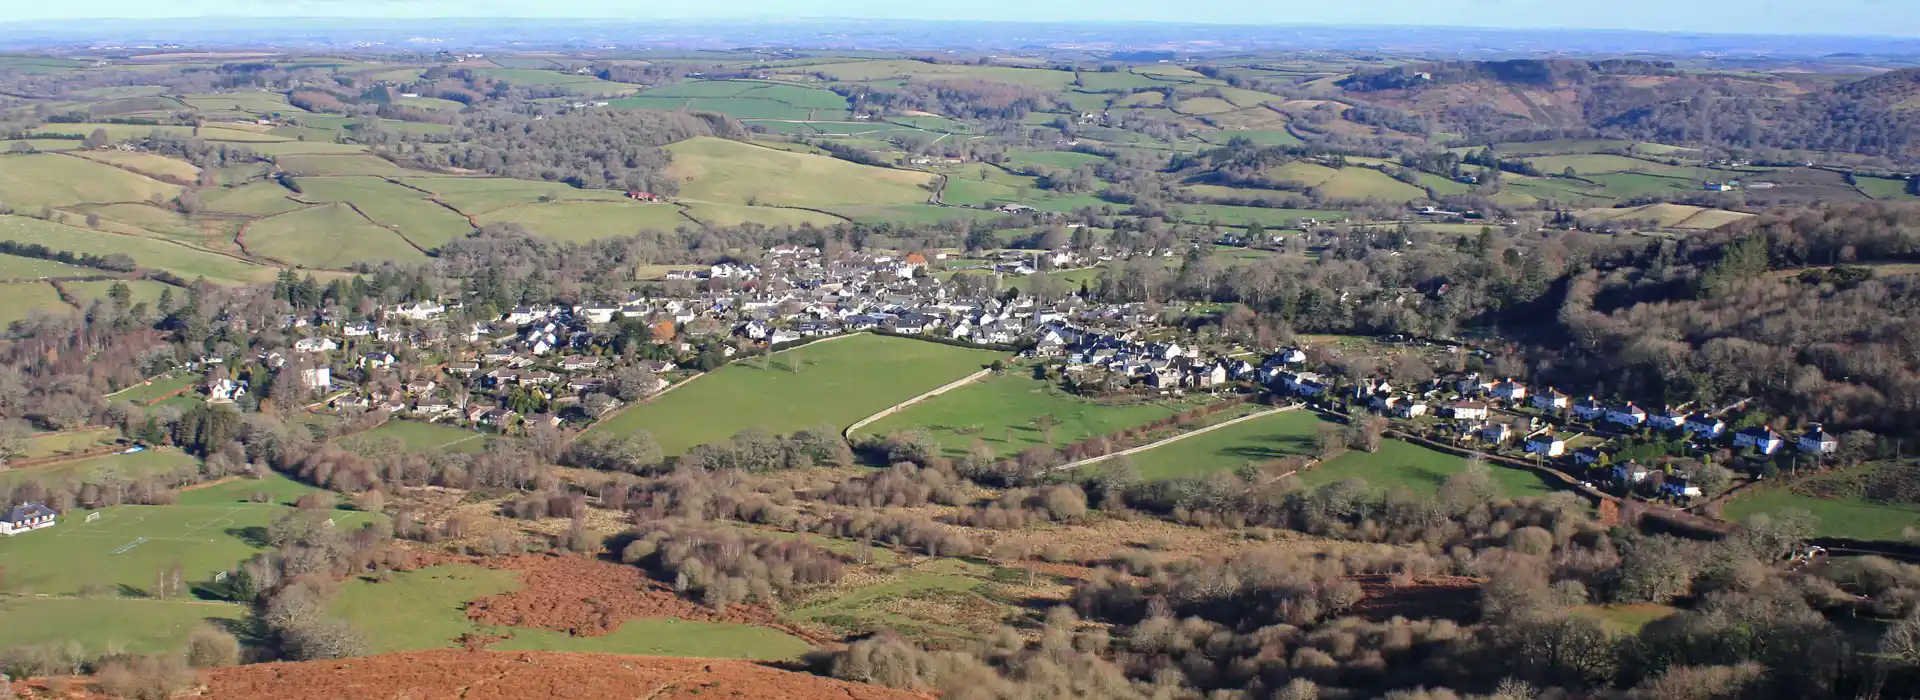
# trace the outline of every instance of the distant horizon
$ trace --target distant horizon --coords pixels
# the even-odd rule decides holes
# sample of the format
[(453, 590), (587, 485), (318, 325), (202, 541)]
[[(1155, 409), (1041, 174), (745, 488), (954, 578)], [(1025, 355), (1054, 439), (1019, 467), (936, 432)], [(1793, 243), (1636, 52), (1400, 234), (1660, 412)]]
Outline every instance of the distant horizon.
[(1174, 7), (1145, 0), (976, 0), (968, 4), (904, 6), (879, 0), (723, 0), (691, 6), (612, 0), (548, 0), (530, 17), (526, 4), (511, 0), (172, 0), (76, 0), (12, 8), (0, 25), (100, 21), (206, 21), (320, 19), (391, 21), (527, 20), (775, 23), (805, 21), (999, 22), (1018, 24), (1161, 24), (1337, 28), (1420, 28), (1528, 31), (1619, 31), (1664, 34), (1904, 38), (1920, 40), (1920, 4), (1887, 0), (1828, 0), (1817, 5), (1796, 0), (1758, 0), (1733, 13), (1719, 5), (1658, 0), (1618, 0), (1603, 7), (1518, 0), (1353, 0), (1343, 3), (1299, 3), (1250, 0), (1217, 0)]

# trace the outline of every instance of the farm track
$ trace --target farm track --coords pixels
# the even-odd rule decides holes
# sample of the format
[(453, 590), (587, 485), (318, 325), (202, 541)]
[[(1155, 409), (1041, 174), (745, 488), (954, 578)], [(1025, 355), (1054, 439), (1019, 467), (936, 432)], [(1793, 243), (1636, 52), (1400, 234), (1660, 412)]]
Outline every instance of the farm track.
[(894, 405), (854, 423), (843, 431), (843, 437), (851, 441), (854, 432), (872, 423), (890, 416), (916, 404), (970, 384), (994, 372), (990, 367)]

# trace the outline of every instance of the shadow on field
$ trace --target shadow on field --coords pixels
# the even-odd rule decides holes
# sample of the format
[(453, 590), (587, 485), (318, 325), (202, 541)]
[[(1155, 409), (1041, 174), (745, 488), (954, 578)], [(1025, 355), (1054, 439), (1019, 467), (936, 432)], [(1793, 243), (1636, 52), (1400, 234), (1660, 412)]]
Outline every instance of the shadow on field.
[(265, 548), (269, 546), (267, 528), (259, 526), (250, 526), (238, 528), (228, 528), (224, 530), (224, 534), (242, 541), (255, 548)]

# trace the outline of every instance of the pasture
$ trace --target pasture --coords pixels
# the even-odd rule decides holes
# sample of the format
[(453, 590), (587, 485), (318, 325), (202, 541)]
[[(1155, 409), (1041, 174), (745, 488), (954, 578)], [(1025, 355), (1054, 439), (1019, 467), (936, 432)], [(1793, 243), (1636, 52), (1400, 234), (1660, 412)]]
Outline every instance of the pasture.
[(733, 204), (760, 203), (793, 206), (824, 207), (847, 205), (904, 204), (926, 201), (931, 193), (924, 187), (934, 179), (930, 174), (866, 166), (824, 156), (793, 153), (723, 139), (700, 137), (667, 146), (675, 158), (667, 173), (684, 181), (680, 194), (687, 199)]
[(0, 280), (35, 280), (50, 277), (61, 277), (97, 274), (97, 271), (51, 260), (10, 255), (0, 254)]
[[(263, 548), (267, 525), (293, 509), (281, 505), (232, 502), (217, 505), (117, 506), (98, 511), (103, 517), (93, 522), (84, 521), (89, 511), (71, 510), (53, 527), (0, 541), (0, 557), (9, 563), (3, 590), (10, 593), (75, 594), (88, 587), (135, 597), (146, 595), (156, 576), (178, 562), (191, 589), (209, 585), (216, 574), (229, 570)], [(337, 510), (331, 514), (340, 527), (356, 527), (377, 515)]]
[(187, 371), (179, 371), (175, 374), (156, 378), (145, 383), (137, 384), (110, 395), (110, 399), (145, 405), (167, 398), (198, 383), (203, 377), (198, 373)]
[(16, 322), (24, 320), (38, 313), (60, 313), (75, 312), (74, 308), (66, 304), (52, 285), (44, 281), (0, 283), (0, 328), (9, 327)]
[(1333, 168), (1303, 161), (1294, 161), (1277, 167), (1268, 172), (1268, 177), (1280, 182), (1295, 183), (1317, 189), (1324, 196), (1332, 199), (1353, 201), (1376, 200), (1395, 202), (1418, 200), (1426, 197), (1425, 190), (1397, 180), (1378, 170), (1357, 167)]
[(616, 202), (625, 201), (624, 193), (619, 191), (578, 189), (562, 183), (498, 178), (411, 177), (401, 180), (405, 185), (432, 193), (433, 198), (450, 206), (467, 215), (480, 215), (509, 207), (545, 201), (569, 201), (580, 200)]
[(426, 193), (381, 179), (369, 177), (334, 177), (330, 178), (304, 178), (298, 181), (303, 191), (300, 197), (308, 201), (348, 203), (374, 222), (390, 228), (418, 248), (432, 249), (470, 233), (474, 229), (465, 217), (446, 207), (428, 200)]
[(237, 217), (222, 215), (185, 215), (172, 209), (141, 203), (78, 206), (70, 209), (78, 212), (99, 214), (102, 220), (98, 229), (138, 236), (159, 238), (210, 251), (232, 254), (241, 253), (235, 238), (245, 220)]
[(246, 216), (268, 216), (290, 212), (299, 209), (304, 205), (290, 199), (295, 194), (276, 182), (256, 182), (236, 187), (202, 191), (201, 195), (203, 207), (209, 211)]
[[(1465, 459), (1396, 439), (1385, 439), (1377, 453), (1349, 451), (1330, 461), (1297, 475), (1303, 485), (1316, 486), (1352, 478), (1364, 480), (1375, 489), (1404, 488), (1419, 494), (1435, 494), (1447, 477), (1462, 471), (1466, 463)], [(1512, 497), (1547, 494), (1554, 490), (1539, 476), (1528, 470), (1488, 464), (1489, 474), (1503, 494)]]
[(21, 210), (46, 206), (61, 207), (85, 203), (144, 202), (154, 198), (169, 200), (179, 195), (181, 187), (82, 158), (54, 153), (12, 154), (0, 156), (0, 201)]
[(1218, 471), (1230, 471), (1250, 463), (1261, 463), (1289, 456), (1311, 454), (1319, 427), (1323, 422), (1318, 415), (1306, 410), (1292, 410), (1264, 416), (1125, 457), (1141, 476), (1150, 480), (1199, 477)]
[(138, 655), (182, 650), (194, 628), (203, 624), (226, 627), (239, 625), (248, 610), (242, 605), (198, 601), (100, 597), (96, 598), (0, 598), (0, 648), (76, 642), (90, 654), (104, 654), (117, 649)]
[(1864, 540), (1907, 541), (1905, 533), (1909, 528), (1920, 527), (1920, 505), (1873, 502), (1858, 496), (1835, 498), (1821, 498), (1795, 493), (1791, 488), (1779, 486), (1764, 486), (1745, 491), (1724, 505), (1723, 514), (1726, 519), (1743, 522), (1758, 514), (1775, 514), (1792, 508), (1810, 513), (1818, 519), (1814, 535)]
[(113, 454), (84, 460), (21, 468), (0, 472), (0, 485), (11, 486), (30, 480), (44, 484), (67, 483), (76, 484), (103, 479), (110, 476), (129, 481), (150, 475), (195, 469), (197, 463), (192, 457), (173, 449), (150, 449), (143, 452), (131, 454)]
[(151, 153), (114, 150), (74, 150), (74, 155), (90, 160), (110, 165), (151, 177), (156, 176), (191, 183), (199, 176), (199, 168), (182, 160)]
[(416, 176), (420, 173), (402, 168), (382, 158), (368, 154), (313, 154), (309, 155), (290, 155), (279, 157), (276, 162), (284, 170), (296, 176), (346, 176), (357, 175), (391, 177)]
[(26, 439), (21, 454), (21, 458), (30, 459), (41, 458), (87, 450), (101, 445), (112, 444), (114, 439), (119, 437), (119, 431), (111, 428), (96, 428), (42, 435)]
[(244, 245), (250, 253), (299, 267), (340, 269), (360, 261), (422, 262), (426, 257), (395, 232), (374, 224), (345, 204), (325, 204), (256, 221), (249, 225), (244, 235)]
[(989, 377), (930, 399), (862, 429), (863, 434), (884, 435), (907, 429), (922, 429), (934, 437), (948, 456), (963, 456), (976, 440), (998, 455), (1008, 456), (1034, 446), (1060, 446), (1164, 418), (1195, 406), (1176, 402), (1151, 402), (1103, 404), (1066, 394), (1050, 383), (1036, 380), (1023, 368), (1016, 367), (1003, 374)]
[(870, 335), (857, 335), (796, 348), (769, 359), (767, 367), (737, 362), (695, 379), (649, 402), (629, 408), (595, 426), (592, 431), (619, 434), (643, 429), (652, 433), (668, 455), (679, 455), (694, 446), (724, 440), (743, 429), (756, 426), (781, 435), (828, 424), (840, 429), (904, 400), (963, 377), (1004, 356), (1000, 353), (954, 347), (911, 339)]
[(751, 223), (767, 226), (799, 226), (805, 224), (816, 226), (831, 226), (846, 221), (840, 217), (825, 213), (803, 209), (706, 203), (693, 203), (686, 206), (686, 217), (709, 227), (731, 227)]
[(519, 224), (540, 235), (557, 240), (581, 242), (602, 238), (633, 235), (644, 230), (672, 231), (684, 227), (698, 227), (693, 221), (682, 215), (679, 207), (666, 203), (643, 203), (628, 201), (555, 201), (510, 207), (475, 216), (476, 221), (482, 225), (499, 222)]

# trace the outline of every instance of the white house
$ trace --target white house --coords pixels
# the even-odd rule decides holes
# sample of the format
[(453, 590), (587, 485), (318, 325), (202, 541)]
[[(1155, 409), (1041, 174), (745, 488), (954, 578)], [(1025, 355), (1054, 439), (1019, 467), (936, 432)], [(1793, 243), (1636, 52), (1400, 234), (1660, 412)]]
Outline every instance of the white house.
[(1570, 407), (1573, 415), (1580, 420), (1592, 421), (1606, 416), (1608, 409), (1594, 398), (1590, 396)]
[(1463, 420), (1485, 420), (1489, 414), (1487, 404), (1475, 401), (1462, 401), (1454, 403), (1451, 409), (1451, 414), (1454, 419)]
[(295, 351), (310, 353), (334, 350), (340, 346), (330, 338), (304, 338), (295, 342), (294, 347)]
[(799, 333), (792, 330), (784, 329), (778, 329), (771, 332), (768, 336), (767, 340), (770, 345), (775, 345), (796, 342), (803, 338)]
[(1526, 386), (1510, 378), (1492, 385), (1491, 392), (1494, 397), (1508, 402), (1517, 402), (1525, 399), (1528, 393)]
[(0, 517), (0, 535), (12, 535), (53, 526), (57, 520), (57, 514), (51, 509), (39, 503), (24, 503), (8, 510), (4, 517)]
[(1491, 423), (1481, 429), (1480, 434), (1481, 438), (1494, 443), (1503, 443), (1512, 437), (1512, 427), (1505, 423)]
[(1564, 454), (1566, 450), (1566, 441), (1549, 433), (1542, 433), (1526, 440), (1525, 449), (1527, 453), (1542, 455), (1548, 457), (1558, 457)]
[(1426, 404), (1416, 401), (1409, 400), (1394, 407), (1394, 411), (1395, 415), (1401, 418), (1409, 419), (1418, 417), (1428, 414), (1429, 408)]
[(1765, 426), (1755, 426), (1736, 432), (1733, 443), (1736, 448), (1752, 447), (1762, 454), (1769, 455), (1773, 454), (1785, 444), (1784, 438), (1771, 429)]
[(418, 301), (420, 302), (405, 303), (397, 305), (394, 310), (394, 314), (416, 321), (430, 320), (445, 313), (446, 309), (444, 305), (431, 301)]
[(1839, 442), (1837, 438), (1830, 433), (1825, 432), (1821, 424), (1811, 424), (1808, 431), (1800, 436), (1797, 441), (1797, 449), (1805, 453), (1821, 455), (1832, 454), (1838, 450)]
[(1530, 404), (1535, 408), (1548, 411), (1563, 410), (1570, 406), (1570, 397), (1554, 388), (1548, 388), (1545, 392), (1533, 395), (1530, 400)]
[(362, 358), (362, 365), (371, 369), (380, 369), (390, 367), (397, 362), (397, 358), (392, 353), (384, 352), (375, 352), (367, 355)]
[(1608, 409), (1606, 413), (1606, 421), (1626, 427), (1637, 427), (1646, 423), (1648, 416), (1647, 412), (1634, 405), (1631, 401), (1622, 406)]
[(1286, 374), (1280, 375), (1287, 389), (1296, 394), (1307, 396), (1318, 396), (1324, 393), (1328, 387), (1321, 376), (1315, 373), (1304, 372), (1296, 374)]
[(314, 390), (329, 390), (332, 386), (330, 368), (323, 366), (299, 370), (301, 381)]

